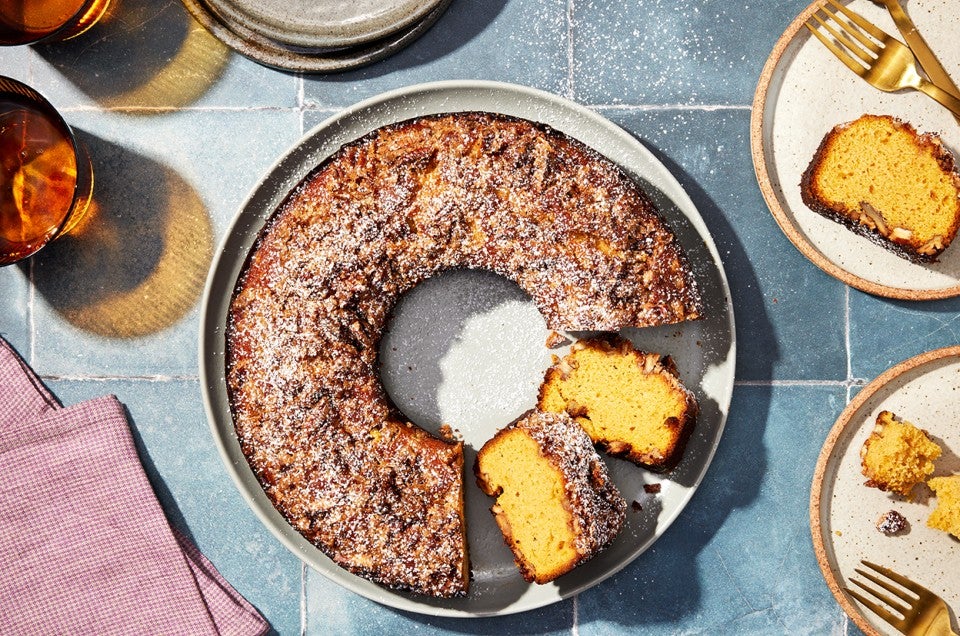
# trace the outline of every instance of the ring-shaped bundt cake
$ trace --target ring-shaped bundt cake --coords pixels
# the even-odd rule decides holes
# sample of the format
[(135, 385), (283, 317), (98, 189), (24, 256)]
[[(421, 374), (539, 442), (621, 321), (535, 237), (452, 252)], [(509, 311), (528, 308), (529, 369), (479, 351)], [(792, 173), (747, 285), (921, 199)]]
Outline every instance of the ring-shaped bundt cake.
[(545, 125), (489, 113), (456, 113), (418, 118), (383, 127), (341, 148), (302, 181), (267, 222), (249, 256), (231, 302), (227, 342), (227, 380), (236, 431), (245, 456), (273, 504), (300, 533), (342, 567), (386, 586), (439, 597), (465, 595), (469, 579), (463, 510), (463, 446), (438, 439), (410, 423), (389, 400), (379, 378), (378, 344), (396, 301), (406, 291), (437, 272), (455, 267), (492, 270), (515, 282), (532, 297), (550, 329), (605, 330), (668, 324), (700, 317), (700, 296), (684, 252), (644, 192), (614, 164), (575, 140)]

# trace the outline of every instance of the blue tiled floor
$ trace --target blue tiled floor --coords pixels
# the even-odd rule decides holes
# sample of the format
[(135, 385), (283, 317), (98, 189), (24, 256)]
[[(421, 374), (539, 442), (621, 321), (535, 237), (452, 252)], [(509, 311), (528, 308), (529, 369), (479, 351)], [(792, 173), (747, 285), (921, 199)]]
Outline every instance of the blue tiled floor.
[[(814, 463), (828, 429), (856, 389), (894, 363), (925, 350), (958, 342), (957, 300), (917, 304), (877, 299), (848, 289), (810, 264), (784, 237), (764, 204), (755, 180), (749, 145), (750, 108), (760, 68), (781, 32), (806, 5), (806, 0), (756, 3), (745, 0), (455, 0), (433, 29), (407, 49), (371, 67), (336, 75), (306, 77), (265, 68), (232, 52), (194, 23), (177, 0), (123, 0), (110, 20), (70, 43), (0, 49), (0, 73), (29, 82), (59, 106), (91, 151), (97, 173), (98, 209), (83, 232), (58, 242), (28, 264), (0, 269), (0, 334), (15, 345), (67, 404), (113, 392), (126, 404), (148, 474), (173, 524), (189, 533), (225, 576), (265, 614), (279, 634), (465, 633), (478, 634), (858, 634), (830, 596), (812, 554), (807, 508)], [(209, 262), (239, 205), (275, 160), (309, 128), (360, 99), (410, 84), (445, 79), (490, 79), (533, 86), (584, 103), (636, 136), (670, 169), (693, 199), (713, 236), (728, 276), (737, 317), (737, 382), (728, 424), (712, 467), (690, 505), (652, 549), (609, 580), (567, 601), (520, 615), (468, 620), (426, 617), (379, 606), (309, 571), (260, 525), (227, 476), (208, 431), (198, 384), (196, 345), (200, 294)]]
[(307, 104), (319, 107), (342, 107), (389, 89), (423, 82), (452, 79), (486, 79), (522, 84), (560, 94), (567, 92), (569, 78), (567, 0), (456, 0), (429, 32), (407, 49), (377, 65), (328, 78), (306, 78), (304, 91)]

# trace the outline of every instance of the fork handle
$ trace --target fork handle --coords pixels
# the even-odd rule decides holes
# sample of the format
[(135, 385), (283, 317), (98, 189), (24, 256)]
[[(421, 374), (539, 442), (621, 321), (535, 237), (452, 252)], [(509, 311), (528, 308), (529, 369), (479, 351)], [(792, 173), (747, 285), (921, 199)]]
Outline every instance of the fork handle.
[(921, 79), (917, 87), (918, 89), (926, 94), (951, 111), (955, 116), (960, 117), (960, 99), (926, 80)]

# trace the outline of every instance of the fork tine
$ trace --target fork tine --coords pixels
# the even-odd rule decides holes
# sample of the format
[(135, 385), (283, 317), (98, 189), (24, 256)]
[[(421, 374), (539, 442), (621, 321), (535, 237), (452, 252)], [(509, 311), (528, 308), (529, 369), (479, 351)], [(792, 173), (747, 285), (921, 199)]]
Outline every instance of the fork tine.
[(862, 604), (890, 624), (900, 629), (904, 622), (904, 620), (898, 617), (883, 607), (873, 601), (868, 599), (857, 592), (848, 588), (843, 589)]
[(847, 25), (837, 19), (836, 15), (824, 10), (827, 15), (832, 21), (843, 29), (843, 32), (839, 31), (828, 22), (824, 20), (815, 14), (813, 17), (818, 22), (844, 47), (849, 51), (855, 54), (868, 65), (873, 62), (876, 58), (870, 55), (864, 50), (864, 46), (875, 53), (880, 51), (874, 51), (869, 40), (862, 47), (848, 37), (847, 34), (854, 35), (863, 45), (865, 38), (855, 30), (848, 30)]
[(886, 34), (877, 27), (855, 12), (846, 7), (835, 0), (828, 0), (830, 4), (845, 15), (849, 19), (867, 33), (878, 40), (882, 41)]
[[(880, 600), (905, 617), (911, 607), (903, 605), (894, 599), (882, 593), (868, 587), (860, 581), (850, 578), (851, 582)], [(861, 570), (857, 569), (855, 571), (877, 585), (894, 594), (903, 600), (910, 602), (907, 598), (902, 597), (903, 592), (901, 592), (887, 583)]]
[(903, 587), (909, 590), (918, 596), (925, 593), (931, 593), (930, 591), (904, 576), (890, 569), (865, 560), (860, 560), (862, 564), (883, 575), (894, 581)]
[(867, 69), (833, 41), (824, 35), (814, 26), (808, 22), (803, 25), (809, 30), (842, 62), (851, 70), (855, 73), (862, 76), (866, 73)]
[[(830, 17), (845, 33), (854, 37), (867, 49), (875, 54), (879, 54), (883, 49), (883, 45), (869, 38), (860, 30), (849, 23), (842, 20), (834, 13), (823, 7), (822, 11)], [(880, 36), (874, 36), (878, 41), (883, 42), (883, 33), (879, 32)]]

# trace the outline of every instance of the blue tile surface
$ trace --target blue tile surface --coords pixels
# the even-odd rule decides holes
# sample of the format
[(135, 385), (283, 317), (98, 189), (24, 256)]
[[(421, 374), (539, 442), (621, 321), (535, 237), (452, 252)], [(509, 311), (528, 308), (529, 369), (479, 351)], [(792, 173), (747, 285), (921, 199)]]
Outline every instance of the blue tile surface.
[(806, 0), (793, 0), (778, 2), (753, 2), (718, 0), (644, 0), (628, 3), (611, 0), (598, 0), (591, 2), (573, 2), (573, 63), (574, 96), (580, 101), (590, 104), (730, 105), (751, 103), (760, 71), (775, 42), (798, 13), (809, 4)]
[(850, 314), (851, 344), (853, 359), (853, 376), (866, 381), (871, 380), (891, 366), (926, 351), (960, 343), (960, 299), (950, 299), (917, 303), (877, 298), (858, 292), (851, 292)]
[(308, 106), (323, 108), (346, 106), (389, 89), (425, 82), (452, 79), (486, 79), (526, 85), (563, 95), (569, 86), (567, 0), (455, 0), (434, 26), (413, 45), (381, 63), (366, 68), (328, 77), (308, 77), (305, 82), (304, 95)]
[[(120, 0), (111, 19), (71, 42), (0, 49), (0, 73), (28, 82), (57, 105), (91, 151), (97, 173), (97, 209), (80, 231), (53, 244), (27, 265), (0, 268), (0, 334), (19, 348), (67, 404), (113, 392), (127, 405), (144, 466), (172, 523), (189, 534), (231, 583), (266, 615), (276, 633), (297, 635), (425, 633), (492, 634), (860, 634), (829, 595), (812, 553), (807, 510), (812, 469), (824, 437), (848, 399), (867, 381), (902, 359), (960, 340), (957, 299), (918, 304), (878, 299), (847, 288), (812, 265), (784, 237), (764, 204), (754, 176), (749, 143), (750, 107), (759, 72), (775, 41), (809, 0), (751, 3), (744, 0), (455, 0), (435, 26), (409, 48), (370, 67), (328, 76), (306, 76), (272, 70), (234, 53), (195, 23), (178, 0)], [(635, 135), (670, 169), (696, 204), (713, 236), (728, 277), (737, 319), (737, 382), (726, 431), (708, 475), (685, 511), (654, 546), (613, 578), (571, 599), (528, 613), (485, 619), (436, 618), (389, 609), (362, 598), (306, 568), (259, 524), (224, 470), (206, 424), (199, 391), (196, 347), (200, 291), (211, 259), (239, 205), (275, 160), (313, 125), (362, 99), (409, 84), (450, 79), (489, 79), (531, 86), (583, 102)]]
[(24, 263), (5, 266), (0, 269), (0, 313), (0, 335), (18, 350), (25, 358), (31, 355), (28, 307), (30, 290), (29, 285), (29, 265)]
[(838, 386), (741, 386), (734, 395), (729, 420), (712, 466), (689, 505), (657, 543), (617, 576), (579, 596), (579, 634), (666, 634), (683, 633), (816, 634), (839, 633), (845, 618), (824, 584), (814, 556), (808, 522), (809, 486), (824, 437), (845, 403), (845, 390)]
[(207, 107), (263, 108), (294, 108), (297, 104), (297, 80), (291, 75), (281, 75), (270, 69), (250, 63), (233, 52), (194, 21), (179, 0), (124, 0), (116, 3), (108, 18), (98, 23), (81, 37), (65, 42), (35, 45), (29, 68), (33, 81), (39, 85), (54, 85), (63, 92), (55, 103), (62, 108), (78, 107), (133, 108), (146, 110)]
[[(36, 337), (35, 362), (43, 373), (61, 375), (197, 376), (196, 338), (201, 294), (214, 250), (245, 197), (279, 155), (299, 137), (299, 113), (292, 111), (179, 111), (160, 116), (140, 117), (114, 113), (105, 116), (84, 110), (64, 113), (91, 154), (95, 175), (95, 208), (86, 224), (54, 243), (35, 257), (35, 319), (47, 326)], [(225, 145), (224, 130), (244, 131)]]

